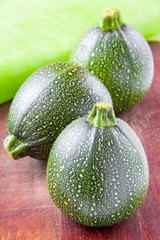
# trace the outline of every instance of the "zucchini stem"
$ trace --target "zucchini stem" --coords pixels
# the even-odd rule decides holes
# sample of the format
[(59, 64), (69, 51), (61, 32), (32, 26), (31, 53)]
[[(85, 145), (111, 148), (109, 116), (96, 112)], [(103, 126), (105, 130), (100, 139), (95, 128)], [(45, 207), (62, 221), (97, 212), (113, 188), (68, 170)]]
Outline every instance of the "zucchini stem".
[(26, 146), (19, 138), (12, 134), (9, 134), (5, 139), (3, 144), (4, 148), (9, 155), (15, 160), (28, 155), (28, 150)]
[(112, 31), (117, 29), (121, 26), (123, 25), (122, 18), (121, 20), (120, 10), (115, 8), (107, 8), (109, 9), (105, 9), (102, 11), (102, 15), (100, 25), (100, 29), (103, 31)]
[(96, 103), (89, 115), (87, 119), (88, 121), (89, 122), (93, 124), (97, 127), (106, 127), (113, 126), (117, 123), (116, 122), (115, 114), (112, 108), (112, 105), (108, 103), (104, 102), (99, 102), (97, 103)]

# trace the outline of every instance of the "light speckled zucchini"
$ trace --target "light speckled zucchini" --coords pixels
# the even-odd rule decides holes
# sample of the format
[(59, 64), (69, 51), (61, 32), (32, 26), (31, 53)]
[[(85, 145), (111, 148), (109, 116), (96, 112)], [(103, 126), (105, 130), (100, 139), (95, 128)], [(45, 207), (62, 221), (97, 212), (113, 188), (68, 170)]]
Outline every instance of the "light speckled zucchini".
[(125, 122), (120, 119), (116, 118), (110, 104), (106, 103), (97, 103), (89, 115), (76, 120), (67, 126), (57, 138), (51, 150), (47, 167), (47, 182), (49, 191), (52, 198), (61, 211), (71, 218), (80, 223), (89, 226), (93, 226), (97, 227), (113, 225), (127, 218), (138, 208), (145, 198), (148, 186), (149, 176), (148, 165), (145, 153), (142, 145), (139, 139), (132, 129)]
[(151, 85), (153, 77), (153, 71), (154, 71), (152, 54), (149, 45), (143, 36), (135, 29), (128, 25), (123, 23), (118, 9), (112, 9), (110, 8), (103, 11), (101, 23), (93, 26), (84, 34), (77, 44), (71, 56), (70, 61), (80, 65), (86, 68), (98, 77), (105, 84), (111, 95), (113, 102), (115, 112), (119, 112), (127, 109), (139, 102), (145, 96)]
[(64, 62), (60, 62), (52, 64), (43, 67), (38, 70), (29, 77), (19, 90), (14, 99), (11, 105), (8, 118), (8, 133), (9, 133), (4, 142), (4, 147), (11, 156), (12, 158), (17, 159), (28, 155), (34, 158), (45, 160), (47, 159), (52, 145), (58, 135), (70, 122), (79, 117), (83, 116), (89, 112), (96, 101), (107, 101), (112, 102), (109, 92), (99, 79), (88, 71), (79, 66)]

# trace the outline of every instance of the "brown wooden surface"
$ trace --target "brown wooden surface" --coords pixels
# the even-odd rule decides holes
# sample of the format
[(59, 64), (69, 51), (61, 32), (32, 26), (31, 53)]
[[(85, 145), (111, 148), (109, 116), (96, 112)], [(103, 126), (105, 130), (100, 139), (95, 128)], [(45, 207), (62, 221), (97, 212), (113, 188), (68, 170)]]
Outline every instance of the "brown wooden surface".
[(7, 118), (10, 102), (4, 104), (0, 106), (0, 239), (3, 240), (55, 240), (85, 240), (83, 239), (92, 240), (96, 239), (101, 240), (160, 240), (160, 43), (150, 43), (154, 58), (155, 68), (154, 80), (151, 88), (146, 97), (138, 104), (131, 109), (117, 116), (128, 122), (127, 123), (132, 127), (139, 137), (145, 149), (148, 160), (150, 172), (150, 180), (149, 189), (145, 201), (140, 207), (132, 216), (120, 223), (111, 227), (99, 228), (93, 228), (85, 227), (74, 222), (60, 212), (57, 207), (53, 204), (48, 192), (46, 182), (46, 162), (44, 162), (27, 157), (16, 161), (10, 158), (4, 150), (2, 145), (4, 137), (7, 135)]

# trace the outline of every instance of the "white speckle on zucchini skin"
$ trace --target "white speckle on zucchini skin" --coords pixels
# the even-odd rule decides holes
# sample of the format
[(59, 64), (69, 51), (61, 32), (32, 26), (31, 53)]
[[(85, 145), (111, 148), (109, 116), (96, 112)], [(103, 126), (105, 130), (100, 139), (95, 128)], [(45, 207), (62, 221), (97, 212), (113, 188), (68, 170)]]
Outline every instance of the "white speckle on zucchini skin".
[(124, 24), (116, 30), (112, 31), (102, 31), (99, 26), (99, 23), (88, 30), (82, 37), (77, 44), (69, 60), (86, 68), (98, 77), (105, 84), (111, 95), (113, 102), (115, 112), (120, 112), (129, 108), (139, 102), (145, 96), (151, 85), (153, 78), (153, 74), (154, 70), (152, 53), (149, 46), (147, 42), (144, 38), (138, 31), (126, 24)]
[[(51, 150), (48, 162), (47, 171), (47, 183), (50, 194), (53, 200), (60, 210), (71, 218), (80, 223), (89, 226), (96, 226), (96, 227), (113, 225), (129, 217), (140, 205), (144, 199), (148, 188), (149, 174), (147, 161), (145, 153), (141, 143), (137, 136), (127, 124), (118, 118), (117, 123), (114, 127), (103, 127), (99, 128), (87, 122), (85, 117), (74, 121), (64, 129), (55, 142)], [(64, 166), (61, 172), (59, 172), (63, 165)], [(64, 204), (65, 200), (69, 205)]]
[(70, 63), (60, 62), (58, 63), (54, 63), (43, 67), (31, 75), (22, 86), (16, 95), (11, 105), (8, 120), (8, 132), (18, 137), (27, 147), (30, 156), (38, 159), (47, 160), (52, 145), (59, 133), (71, 122), (77, 118), (86, 115), (91, 109), (94, 103), (98, 101), (106, 101), (112, 103), (110, 95), (106, 88), (97, 77), (93, 75), (88, 71), (76, 65)]

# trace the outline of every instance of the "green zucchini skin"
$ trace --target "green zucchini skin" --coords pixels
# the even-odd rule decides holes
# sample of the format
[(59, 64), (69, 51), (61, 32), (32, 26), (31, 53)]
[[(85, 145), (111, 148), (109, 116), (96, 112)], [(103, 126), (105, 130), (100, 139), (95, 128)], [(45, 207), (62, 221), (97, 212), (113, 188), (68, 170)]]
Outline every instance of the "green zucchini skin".
[(97, 127), (87, 121), (87, 117), (83, 117), (74, 121), (66, 127), (58, 137), (52, 147), (47, 165), (47, 185), (52, 199), (61, 211), (72, 219), (86, 226), (98, 227), (109, 226), (117, 223), (127, 218), (138, 208), (145, 198), (148, 186), (149, 178), (149, 171), (146, 156), (140, 140), (130, 127), (123, 121), (117, 118), (115, 126), (109, 127)]
[(142, 100), (148, 91), (151, 85), (153, 78), (154, 66), (152, 54), (149, 46), (147, 42), (141, 34), (137, 30), (126, 24), (124, 24), (117, 29), (112, 31), (102, 31), (98, 23), (89, 29), (81, 38), (77, 44), (70, 57), (70, 61), (80, 65), (84, 67), (90, 71), (98, 77), (105, 85), (109, 91), (111, 95), (113, 102), (115, 112), (120, 112), (130, 108), (131, 107)]
[[(8, 129), (9, 137), (5, 142), (7, 146), (10, 144), (10, 148), (15, 150), (14, 157), (11, 151), (12, 157), (16, 159), (28, 155), (34, 158), (42, 160), (47, 160), (53, 143), (59, 134), (70, 122), (79, 117), (83, 116), (89, 112), (95, 102), (100, 100), (112, 102), (109, 92), (99, 79), (89, 72), (81, 67), (65, 62), (58, 62), (42, 67), (30, 76), (18, 91), (10, 107), (8, 119)], [(21, 145), (21, 150), (16, 146), (18, 138)], [(12, 145), (10, 142), (10, 135), (13, 135), (12, 140)], [(14, 143), (14, 138), (17, 141)], [(22, 147), (24, 151), (21, 151)]]

